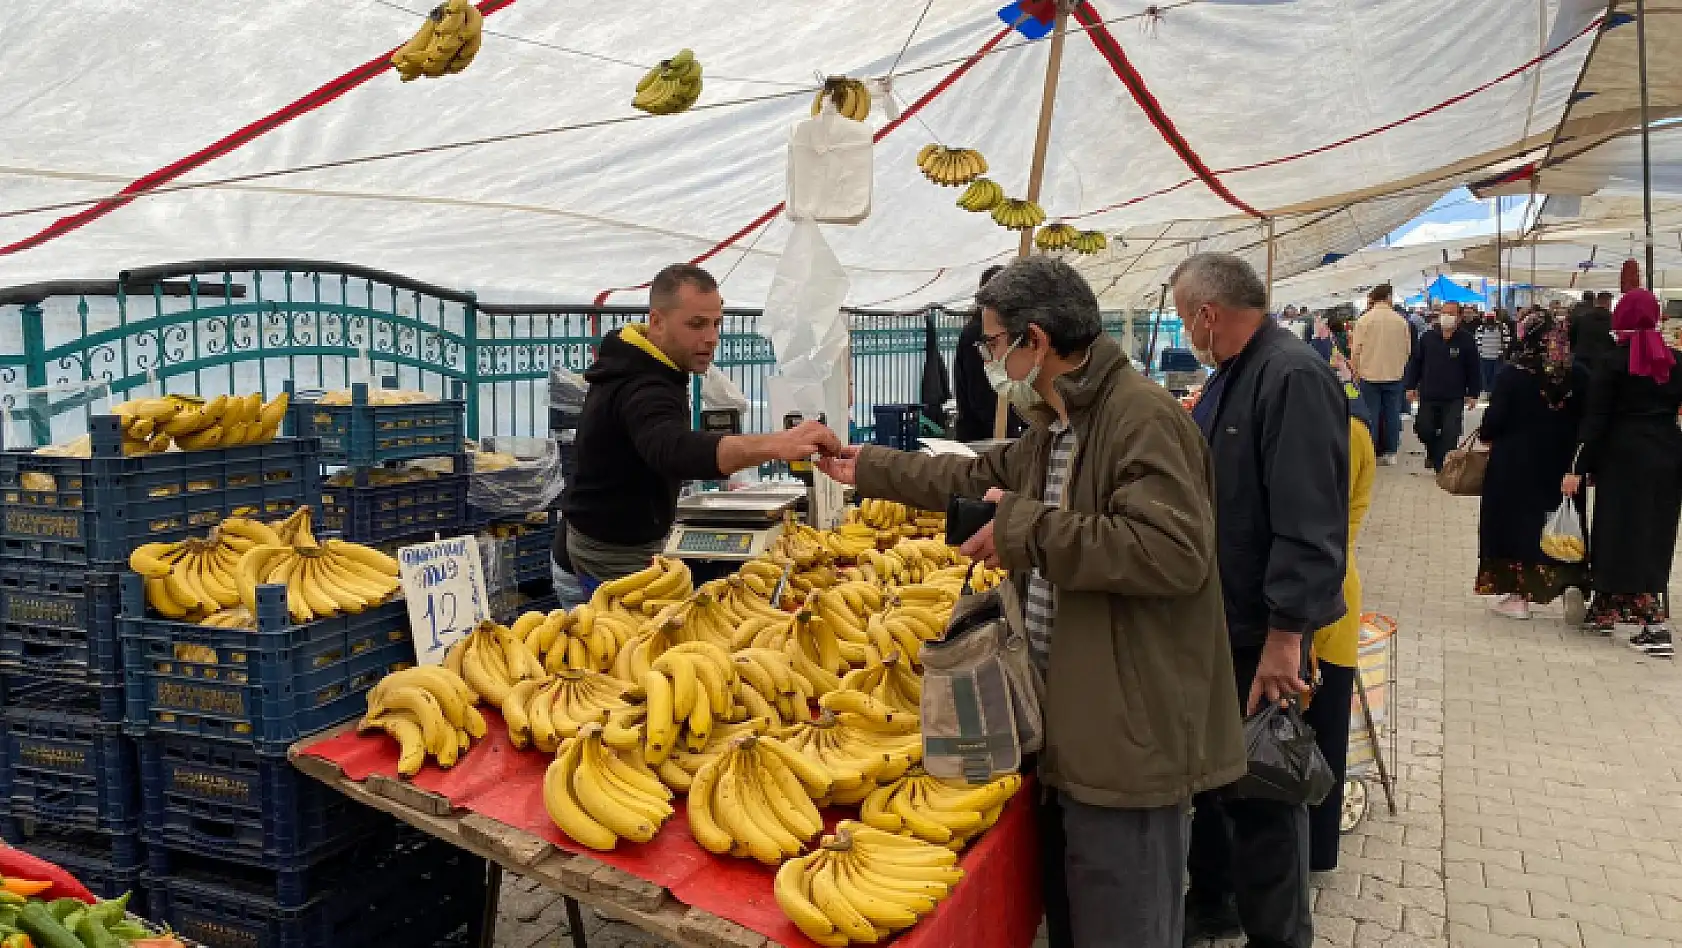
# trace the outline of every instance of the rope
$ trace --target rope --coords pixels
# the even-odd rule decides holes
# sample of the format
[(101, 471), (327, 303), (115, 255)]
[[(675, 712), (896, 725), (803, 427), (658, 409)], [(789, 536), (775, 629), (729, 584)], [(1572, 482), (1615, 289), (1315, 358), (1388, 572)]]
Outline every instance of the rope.
[(887, 73), (889, 77), (893, 76), (917, 32), (932, 7), (933, 0), (927, 0), (924, 7), (907, 36)]

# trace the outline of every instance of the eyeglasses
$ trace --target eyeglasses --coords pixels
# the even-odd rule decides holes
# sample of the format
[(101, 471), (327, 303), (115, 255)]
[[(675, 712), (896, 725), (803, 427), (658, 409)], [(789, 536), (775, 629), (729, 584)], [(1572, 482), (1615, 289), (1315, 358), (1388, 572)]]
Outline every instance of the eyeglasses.
[(985, 363), (994, 361), (993, 348), (995, 341), (1001, 338), (1008, 338), (1009, 332), (1008, 330), (982, 336), (975, 345)]

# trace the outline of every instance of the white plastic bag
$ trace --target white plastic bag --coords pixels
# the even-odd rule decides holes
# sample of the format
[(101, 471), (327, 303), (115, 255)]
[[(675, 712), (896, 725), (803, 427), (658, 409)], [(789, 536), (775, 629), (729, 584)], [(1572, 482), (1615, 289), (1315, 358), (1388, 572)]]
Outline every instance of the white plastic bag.
[(798, 122), (791, 132), (788, 151), (786, 214), (790, 220), (813, 220), (825, 223), (857, 224), (870, 215), (873, 184), (873, 137), (869, 125), (840, 115), (826, 98), (822, 112), (816, 117)]
[(734, 409), (746, 415), (750, 404), (748, 399), (738, 386), (715, 364), (710, 364), (701, 382), (701, 399), (703, 408), (709, 410)]
[(1572, 498), (1567, 497), (1545, 525), (1542, 534), (1540, 545), (1542, 552), (1556, 561), (1566, 563), (1581, 563), (1586, 556), (1586, 543)]

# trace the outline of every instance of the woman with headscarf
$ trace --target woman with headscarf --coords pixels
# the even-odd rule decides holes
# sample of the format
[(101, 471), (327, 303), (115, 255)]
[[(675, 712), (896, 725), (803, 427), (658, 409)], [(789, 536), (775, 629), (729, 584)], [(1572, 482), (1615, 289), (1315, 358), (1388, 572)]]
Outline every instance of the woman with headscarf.
[(1585, 399), (1587, 377), (1573, 372), (1567, 322), (1539, 311), (1528, 316), (1520, 328), (1514, 359), (1497, 369), (1489, 402), (1477, 434), (1491, 448), (1480, 500), (1478, 594), (1497, 597), (1490, 607), (1497, 615), (1528, 620), (1532, 604), (1549, 604), (1569, 588), (1583, 588), (1586, 569), (1554, 560), (1541, 550), (1542, 526), (1561, 503), (1560, 478), (1569, 471)]
[(1581, 429), (1577, 461), (1560, 486), (1566, 494), (1577, 495), (1585, 475), (1596, 489), (1594, 520), (1590, 538), (1590, 565), (1595, 596), (1588, 615), (1593, 628), (1609, 635), (1616, 624), (1641, 626), (1631, 637), (1630, 646), (1655, 657), (1671, 658), (1673, 650), (1665, 602), (1682, 503), (1682, 433), (1676, 421), (1682, 402), (1682, 372), (1673, 371), (1677, 357), (1659, 334), (1660, 304), (1647, 289), (1631, 289), (1622, 296), (1612, 316), (1617, 349), (1595, 365)]

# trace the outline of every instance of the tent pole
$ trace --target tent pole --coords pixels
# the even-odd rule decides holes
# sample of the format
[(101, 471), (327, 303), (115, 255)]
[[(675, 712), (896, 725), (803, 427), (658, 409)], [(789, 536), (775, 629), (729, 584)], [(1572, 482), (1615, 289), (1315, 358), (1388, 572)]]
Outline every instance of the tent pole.
[(1645, 265), (1646, 286), (1650, 291), (1654, 286), (1655, 249), (1653, 229), (1650, 160), (1649, 88), (1647, 68), (1647, 48), (1645, 38), (1645, 0), (1636, 0), (1636, 15), (1640, 93), (1642, 161), (1643, 207), (1645, 234)]
[(1497, 264), (1496, 269), (1497, 294), (1494, 308), (1499, 309), (1503, 298), (1502, 289), (1502, 270), (1503, 258), (1502, 247), (1503, 223), (1501, 218), (1502, 210), (1501, 206), (1502, 200), (1501, 196), (1497, 194), (1495, 201)]
[(1168, 290), (1168, 284), (1162, 284), (1159, 300), (1152, 318), (1151, 330), (1146, 350), (1141, 360), (1144, 365), (1144, 371), (1148, 375), (1151, 370), (1150, 363), (1155, 351), (1159, 329), (1163, 318), (1163, 310)]
[[(1026, 195), (1027, 201), (1036, 202), (1040, 199), (1052, 120), (1066, 35), (1067, 22), (1075, 0), (1058, 0), (1054, 29), (1050, 42), (1048, 61)], [(1009, 408), (1003, 396), (997, 398), (993, 434), (994, 439), (1003, 439), (1005, 435)], [(1024, 258), (1030, 254), (1033, 246), (1034, 229), (1030, 228), (1022, 231), (1019, 247), (1018, 258)]]
[(1266, 222), (1266, 247), (1267, 251), (1266, 264), (1267, 312), (1272, 312), (1272, 296), (1274, 283), (1275, 265), (1275, 223), (1273, 217), (1267, 217)]

